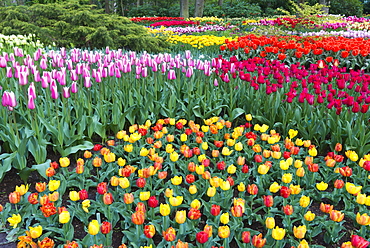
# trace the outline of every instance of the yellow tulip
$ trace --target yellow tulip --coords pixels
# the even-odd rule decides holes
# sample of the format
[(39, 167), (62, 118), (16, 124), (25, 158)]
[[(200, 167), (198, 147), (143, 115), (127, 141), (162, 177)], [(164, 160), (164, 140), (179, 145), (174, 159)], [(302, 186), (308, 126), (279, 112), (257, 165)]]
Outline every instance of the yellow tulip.
[(230, 230), (229, 226), (219, 226), (218, 231), (218, 236), (221, 238), (228, 238), (230, 235)]
[(299, 202), (301, 207), (306, 208), (310, 203), (310, 198), (311, 197), (302, 195)]
[(171, 181), (173, 185), (180, 185), (182, 182), (182, 176), (176, 176), (172, 178), (171, 177)]
[(269, 171), (270, 167), (268, 165), (264, 164), (260, 164), (258, 167), (258, 173), (262, 175), (268, 174), (266, 173)]
[(34, 227), (29, 227), (30, 231), (29, 230), (30, 236), (34, 239), (35, 239), (41, 236), (43, 229), (41, 225)]
[(119, 178), (119, 184), (121, 188), (125, 189), (129, 187), (130, 185), (130, 183), (127, 177), (122, 177), (124, 178)]
[(175, 221), (179, 224), (183, 224), (186, 220), (186, 210), (180, 210), (182, 211), (177, 211), (175, 217)]
[(224, 213), (220, 216), (220, 221), (221, 223), (226, 225), (227, 224), (229, 223), (230, 217), (228, 212)]
[(95, 235), (99, 233), (100, 227), (100, 226), (97, 220), (93, 220), (89, 223), (88, 228), (88, 233), (91, 235)]
[(20, 214), (12, 214), (12, 217), (10, 217), (6, 220), (9, 222), (10, 226), (13, 226), (13, 228), (16, 228), (19, 223), (20, 223), (22, 219)]
[(198, 199), (194, 199), (191, 203), (190, 206), (195, 209), (199, 209), (201, 207), (201, 203)]
[(275, 226), (275, 219), (272, 217), (267, 217), (265, 223), (267, 228), (269, 229), (273, 229)]
[(178, 206), (182, 204), (183, 200), (183, 196), (178, 196), (176, 197), (170, 197), (169, 199), (169, 203), (173, 206)]
[(168, 216), (170, 213), (170, 205), (168, 204), (162, 204), (161, 202), (160, 207), (160, 214), (163, 216)]
[(207, 196), (209, 197), (213, 197), (216, 193), (216, 188), (214, 187), (209, 187), (207, 190)]
[(307, 229), (305, 225), (303, 225), (298, 227), (294, 226), (293, 231), (294, 236), (299, 239), (303, 239), (307, 231)]
[(353, 195), (357, 195), (359, 192), (360, 194), (360, 192), (362, 188), (362, 186), (356, 186), (352, 183), (346, 182), (345, 186), (348, 193), (349, 193)]
[(304, 216), (305, 220), (310, 221), (314, 220), (315, 216), (315, 214), (310, 211), (308, 211)]
[(49, 189), (49, 191), (54, 191), (58, 189), (60, 185), (60, 181), (58, 180), (50, 180), (48, 185)]
[(296, 135), (297, 137), (298, 131), (296, 130), (291, 129), (288, 131), (289, 137), (290, 139), (294, 138)]
[(189, 193), (192, 194), (196, 194), (197, 193), (197, 189), (196, 185), (190, 185), (189, 188)]
[(236, 171), (236, 166), (232, 164), (228, 166), (227, 171), (229, 174), (234, 174)]
[(280, 229), (277, 225), (272, 231), (272, 237), (276, 240), (282, 240), (284, 238), (286, 231), (285, 229), (281, 228)]
[(70, 220), (70, 213), (67, 211), (62, 211), (59, 215), (59, 222), (63, 224), (68, 223)]
[(145, 201), (149, 199), (150, 197), (150, 191), (145, 191), (147, 192), (140, 192), (139, 198), (141, 201)]
[(327, 189), (328, 188), (328, 184), (322, 181), (322, 182), (316, 184), (316, 188), (321, 191), (323, 191)]
[(283, 174), (282, 179), (283, 182), (286, 183), (290, 183), (292, 180), (292, 174), (290, 173), (285, 173), (287, 174)]
[(176, 162), (179, 158), (179, 154), (176, 152), (172, 152), (170, 155), (170, 159), (172, 162)]
[(82, 204), (82, 208), (87, 214), (89, 212), (88, 208), (90, 207), (90, 200), (87, 199), (83, 201)]
[(281, 187), (277, 182), (274, 182), (274, 183), (270, 185), (269, 190), (270, 192), (275, 193), (279, 191)]
[(77, 191), (71, 191), (70, 190), (69, 195), (70, 200), (74, 201), (78, 201), (80, 199), (79, 194)]

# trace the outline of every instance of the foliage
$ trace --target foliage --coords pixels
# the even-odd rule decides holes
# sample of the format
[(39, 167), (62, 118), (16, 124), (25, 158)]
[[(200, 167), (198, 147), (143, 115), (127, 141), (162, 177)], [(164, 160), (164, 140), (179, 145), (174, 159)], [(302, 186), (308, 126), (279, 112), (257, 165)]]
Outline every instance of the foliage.
[(204, 11), (204, 15), (207, 16), (230, 17), (228, 18), (241, 17), (247, 17), (260, 16), (262, 11), (260, 7), (256, 4), (252, 4), (239, 1), (235, 3), (227, 2), (220, 6), (216, 4), (209, 4), (205, 5)]
[(364, 7), (360, 0), (349, 0), (345, 1), (337, 0), (331, 0), (330, 2), (330, 6), (329, 13), (334, 14), (340, 14), (348, 16), (362, 16), (363, 12), (363, 7)]
[(49, 5), (36, 4), (29, 7), (23, 6), (1, 8), (0, 11), (0, 32), (6, 35), (35, 33), (42, 43), (59, 47), (81, 47), (100, 48), (108, 46), (115, 48), (124, 48), (134, 50), (158, 51), (167, 46), (165, 41), (151, 36), (144, 27), (135, 24), (126, 18), (114, 15), (103, 14), (101, 10), (95, 9), (89, 5), (80, 5), (76, 3), (67, 3), (65, 4), (47, 4)]
[(292, 0), (288, 0), (291, 5), (291, 9), (290, 11), (286, 11), (282, 9), (277, 9), (279, 10), (285, 14), (290, 15), (296, 15), (301, 18), (305, 19), (308, 18), (313, 21), (317, 21), (319, 19), (318, 15), (320, 15), (324, 13), (325, 12), (321, 9), (326, 6), (321, 4), (316, 3), (315, 5), (310, 5), (307, 3), (303, 3), (299, 5), (292, 1)]

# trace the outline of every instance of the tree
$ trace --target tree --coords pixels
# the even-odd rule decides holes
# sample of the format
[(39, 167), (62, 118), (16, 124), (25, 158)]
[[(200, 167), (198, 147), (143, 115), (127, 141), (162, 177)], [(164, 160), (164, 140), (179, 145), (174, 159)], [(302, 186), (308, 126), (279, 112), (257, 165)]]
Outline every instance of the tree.
[(189, 0), (180, 0), (180, 17), (189, 18)]
[(203, 15), (204, 5), (204, 1), (206, 0), (196, 0), (195, 4), (195, 8), (194, 17), (202, 17)]

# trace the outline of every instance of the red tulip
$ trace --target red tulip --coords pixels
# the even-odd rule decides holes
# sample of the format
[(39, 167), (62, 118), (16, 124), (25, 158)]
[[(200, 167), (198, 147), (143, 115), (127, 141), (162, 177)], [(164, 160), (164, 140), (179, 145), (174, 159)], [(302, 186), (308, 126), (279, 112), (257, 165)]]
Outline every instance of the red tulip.
[(196, 235), (196, 239), (198, 243), (199, 242), (201, 244), (203, 244), (207, 242), (209, 237), (208, 235), (209, 234), (204, 231), (200, 231), (202, 232), (198, 232)]
[(104, 221), (101, 226), (101, 233), (103, 234), (107, 234), (111, 231), (112, 227), (111, 223), (106, 221)]

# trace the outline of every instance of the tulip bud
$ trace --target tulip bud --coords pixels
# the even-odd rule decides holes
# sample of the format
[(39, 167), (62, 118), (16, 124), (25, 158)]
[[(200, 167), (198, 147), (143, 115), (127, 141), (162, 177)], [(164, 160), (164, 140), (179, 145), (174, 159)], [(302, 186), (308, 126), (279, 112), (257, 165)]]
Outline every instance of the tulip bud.
[(104, 221), (101, 226), (101, 233), (103, 234), (107, 234), (112, 230), (112, 226), (110, 222)]

